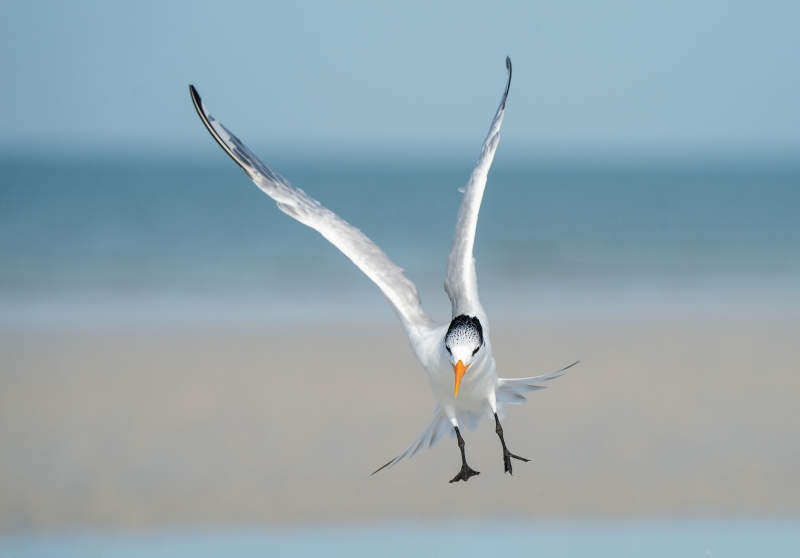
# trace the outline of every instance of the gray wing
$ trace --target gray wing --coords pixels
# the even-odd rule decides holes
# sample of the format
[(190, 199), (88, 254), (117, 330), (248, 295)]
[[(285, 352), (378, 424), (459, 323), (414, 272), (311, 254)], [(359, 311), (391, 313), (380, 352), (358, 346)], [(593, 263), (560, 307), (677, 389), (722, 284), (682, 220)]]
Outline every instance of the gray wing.
[(304, 224), (316, 230), (355, 263), (381, 290), (395, 311), (409, 334), (432, 327), (433, 323), (423, 310), (417, 288), (403, 273), (402, 269), (393, 263), (384, 252), (359, 230), (346, 222), (300, 189), (295, 187), (260, 161), (236, 136), (229, 131), (208, 112), (195, 88), (190, 85), (190, 92), (195, 107), (201, 119), (212, 136), (227, 153), (245, 172), (261, 190), (275, 200), (279, 209)]
[(483, 144), (479, 159), (466, 186), (463, 190), (464, 196), (459, 209), (455, 233), (451, 250), (449, 254), (445, 285), (445, 289), (452, 303), (453, 317), (461, 314), (474, 315), (484, 315), (478, 297), (477, 281), (473, 249), (478, 216), (488, 174), (499, 140), (499, 131), (502, 123), (506, 101), (510, 86), (512, 70), (510, 58), (506, 57), (506, 65), (508, 76), (507, 81), (500, 105), (493, 120), (488, 134)]

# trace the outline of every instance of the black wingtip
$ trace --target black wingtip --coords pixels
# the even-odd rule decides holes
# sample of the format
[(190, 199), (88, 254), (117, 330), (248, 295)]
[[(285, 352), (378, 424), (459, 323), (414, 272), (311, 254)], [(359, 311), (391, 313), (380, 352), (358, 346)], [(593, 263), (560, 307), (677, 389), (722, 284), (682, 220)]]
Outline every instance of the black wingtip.
[(198, 113), (203, 118), (201, 107), (201, 102), (202, 104), (201, 98), (195, 87), (191, 83), (189, 86), (190, 91), (190, 95), (192, 99), (194, 105)]
[(506, 56), (506, 66), (508, 73), (507, 84), (504, 92), (502, 104), (502, 107), (504, 110), (507, 97), (509, 92), (512, 74), (512, 66), (511, 61), (509, 56)]
[(213, 120), (210, 114), (205, 113), (201, 98), (194, 86), (189, 84), (190, 94), (197, 113), (207, 130), (224, 151), (243, 169), (248, 176), (252, 177), (246, 166), (234, 153), (231, 149), (219, 135), (209, 121), (209, 119)]

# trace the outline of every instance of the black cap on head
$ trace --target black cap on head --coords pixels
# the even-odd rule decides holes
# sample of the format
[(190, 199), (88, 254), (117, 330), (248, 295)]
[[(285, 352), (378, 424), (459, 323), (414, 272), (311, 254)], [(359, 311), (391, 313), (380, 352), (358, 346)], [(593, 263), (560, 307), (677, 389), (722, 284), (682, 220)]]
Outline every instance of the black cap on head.
[(449, 345), (451, 341), (457, 341), (462, 337), (477, 337), (478, 346), (483, 345), (483, 333), (481, 324), (478, 318), (465, 315), (460, 315), (452, 320), (445, 337), (445, 342)]

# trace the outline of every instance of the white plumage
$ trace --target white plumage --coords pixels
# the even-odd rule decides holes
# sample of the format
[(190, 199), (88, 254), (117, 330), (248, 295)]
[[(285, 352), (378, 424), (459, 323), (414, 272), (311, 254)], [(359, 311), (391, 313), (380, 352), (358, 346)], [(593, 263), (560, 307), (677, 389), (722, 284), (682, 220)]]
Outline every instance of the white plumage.
[(424, 312), (416, 287), (386, 255), (359, 230), (349, 224), (265, 165), (233, 134), (210, 115), (194, 87), (190, 86), (191, 95), (197, 112), (213, 137), (263, 192), (275, 200), (280, 210), (317, 231), (347, 256), (379, 287), (402, 322), (415, 355), (425, 371), (438, 404), (434, 417), (420, 436), (407, 448), (383, 467), (391, 467), (403, 458), (412, 456), (424, 447), (433, 447), (443, 435), (449, 432), (458, 439), (462, 457), (462, 470), (452, 481), (465, 480), (478, 473), (467, 466), (459, 428), (475, 429), (482, 416), (494, 417), (503, 448), (506, 473), (511, 471), (510, 457), (524, 460), (506, 450), (501, 424), (503, 403), (524, 403), (526, 393), (542, 388), (540, 383), (559, 376), (569, 367), (550, 374), (530, 378), (504, 379), (497, 377), (489, 336), (489, 321), (479, 300), (473, 248), (478, 216), (489, 170), (496, 151), (511, 79), (511, 61), (506, 57), (508, 78), (501, 102), (482, 147), (478, 162), (463, 192), (453, 243), (448, 259), (445, 290), (451, 301), (453, 321), (449, 324), (437, 324)]

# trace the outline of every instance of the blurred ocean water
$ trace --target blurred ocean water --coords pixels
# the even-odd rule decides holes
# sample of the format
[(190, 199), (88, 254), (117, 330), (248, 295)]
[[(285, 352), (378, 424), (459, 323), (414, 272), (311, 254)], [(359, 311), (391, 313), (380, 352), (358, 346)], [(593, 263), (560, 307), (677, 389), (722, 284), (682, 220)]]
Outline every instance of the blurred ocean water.
[(296, 528), (279, 531), (169, 531), (141, 534), (83, 533), (0, 536), (0, 556), (20, 558), (113, 557), (242, 556), (383, 556), (387, 557), (448, 555), (467, 558), (507, 553), (566, 558), (591, 556), (600, 558), (651, 557), (706, 557), (749, 558), (755, 556), (792, 556), (800, 545), (800, 531), (794, 521), (761, 521), (675, 521), (615, 523), (591, 522), (525, 524), (495, 521), (478, 524), (398, 524), (352, 527)]
[[(103, 321), (165, 321), (204, 319), (261, 320), (343, 316), (359, 319), (393, 319), (378, 291), (358, 270), (319, 235), (282, 214), (230, 161), (221, 156), (212, 161), (177, 157), (116, 159), (5, 157), (0, 160), (0, 324), (7, 327)], [(733, 161), (685, 164), (528, 164), (498, 157), (489, 179), (478, 228), (476, 254), (481, 292), (489, 312), (556, 313), (574, 310), (669, 307), (680, 299), (689, 308), (705, 301), (797, 309), (800, 287), (800, 165), (745, 164)], [(437, 319), (448, 319), (449, 307), (441, 286), (460, 195), (471, 170), (470, 163), (403, 160), (392, 162), (298, 158), (270, 162), (279, 172), (366, 233), (419, 285), (424, 303)]]

